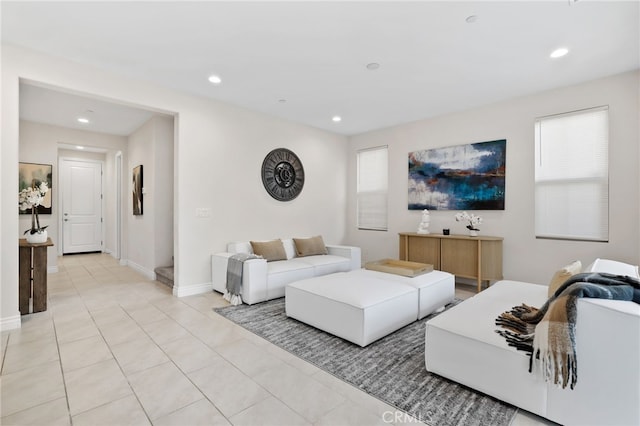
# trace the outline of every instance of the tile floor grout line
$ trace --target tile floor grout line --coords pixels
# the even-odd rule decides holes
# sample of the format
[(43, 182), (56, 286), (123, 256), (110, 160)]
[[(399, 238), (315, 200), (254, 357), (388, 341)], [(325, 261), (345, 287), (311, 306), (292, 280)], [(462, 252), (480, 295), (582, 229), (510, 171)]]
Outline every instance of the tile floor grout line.
[[(113, 351), (111, 345), (105, 337), (102, 330), (96, 322), (92, 312), (86, 304), (82, 296), (80, 296), (83, 304), (91, 318), (104, 342), (112, 356), (113, 359), (126, 381), (133, 396), (134, 396), (145, 416), (151, 425), (153, 425), (152, 419), (151, 419), (149, 414), (140, 400), (128, 377)], [(87, 412), (93, 410), (101, 406), (107, 405), (129, 396), (125, 396), (90, 409), (83, 412)], [(116, 302), (117, 306), (120, 307), (137, 325), (137, 323), (120, 303)], [(82, 413), (78, 413), (77, 415)]]
[(2, 359), (2, 364), (0, 367), (0, 377), (4, 375), (4, 366), (6, 361), (6, 357), (9, 346), (9, 344), (11, 337), (11, 332), (7, 333), (7, 339), (6, 344), (3, 350)]
[[(173, 359), (148, 333), (142, 326), (140, 328), (144, 331), (153, 342), (167, 357), (184, 376), (203, 396), (206, 400), (210, 402), (215, 409), (231, 424), (233, 424), (230, 420), (222, 411), (190, 377), (187, 372), (181, 369)], [(163, 313), (182, 328), (184, 329), (193, 337), (208, 348), (216, 353), (217, 355), (223, 357), (215, 349), (209, 346), (198, 337), (172, 317), (163, 311)], [(195, 402), (179, 408), (167, 414), (163, 417), (167, 416), (183, 409), (197, 402), (196, 400)], [(186, 307), (193, 309), (198, 313), (200, 312), (185, 302), (178, 300), (181, 303)], [(206, 366), (191, 372), (192, 373), (211, 366)], [(148, 302), (157, 309), (162, 310), (151, 302)], [(181, 339), (176, 339), (170, 342), (173, 342)], [(135, 321), (139, 326), (140, 324)], [(129, 313), (125, 310), (128, 315)]]
[[(158, 344), (154, 341), (158, 347), (170, 360), (176, 367), (203, 395), (231, 425), (231, 418), (258, 404), (263, 402), (270, 397), (272, 397), (279, 401), (304, 419), (307, 420), (303, 415), (287, 405), (284, 401), (281, 400), (269, 390), (257, 382), (251, 377), (239, 368), (213, 347), (209, 345), (167, 313), (163, 312), (164, 313), (197, 340), (227, 362), (238, 372), (253, 382), (270, 395), (254, 403), (235, 414), (228, 416), (223, 412), (189, 376), (189, 373), (194, 373), (212, 366), (205, 366), (191, 372), (187, 372), (180, 368), (166, 351)], [(184, 306), (193, 310), (197, 313), (202, 315), (205, 321), (213, 320), (197, 309), (183, 301), (179, 300)], [(186, 406), (173, 411), (172, 414), (186, 407)], [(148, 302), (158, 309), (160, 309), (152, 302)], [(231, 323), (232, 327), (238, 327), (237, 324)], [(147, 335), (149, 334), (141, 327)], [(286, 363), (283, 359), (281, 361)], [(152, 341), (154, 340), (149, 336)]]
[[(59, 360), (65, 391), (65, 395), (67, 402), (67, 408), (70, 421), (70, 424), (73, 424), (73, 419), (74, 415), (71, 414), (69, 399), (66, 383), (66, 379), (64, 367), (62, 365), (62, 357), (60, 351), (60, 342), (58, 341), (56, 325), (54, 318), (55, 313), (52, 313), (52, 320), (54, 328), (54, 333), (56, 337), (56, 343), (58, 350)], [(90, 317), (93, 323), (100, 334), (101, 337), (107, 346), (116, 364), (117, 360), (103, 336), (100, 329), (95, 321), (95, 319), (92, 314), (81, 295), (81, 289), (78, 288), (71, 277), (68, 278), (75, 291), (80, 298), (83, 306)], [(119, 398), (75, 414), (78, 415), (127, 397)], [(81, 368), (89, 367), (98, 363), (94, 363)], [(127, 382), (133, 394), (135, 393), (128, 382)], [(79, 339), (68, 343), (83, 340)], [(79, 267), (86, 269), (83, 265)], [(142, 405), (140, 404), (142, 409)]]
[[(176, 368), (202, 395), (204, 399), (208, 400), (225, 419), (231, 423), (229, 420), (216, 405), (213, 401), (212, 402), (197, 384), (193, 382), (186, 372), (181, 369), (176, 363), (152, 337), (121, 303), (116, 302), (119, 308), (135, 323), (150, 340), (168, 359)], [(83, 304), (87, 310), (114, 359), (128, 384), (132, 392), (150, 423), (154, 424), (149, 414), (140, 400), (138, 395), (131, 383), (121, 364), (113, 352), (112, 346), (105, 338), (101, 330), (91, 312), (86, 305), (83, 299)], [(209, 347), (188, 329), (184, 327), (172, 317), (163, 312), (169, 318), (185, 330), (192, 336), (206, 346)], [(170, 412), (160, 417), (162, 418), (181, 410), (201, 400), (198, 400)], [(162, 310), (145, 297), (145, 302), (159, 310)], [(180, 301), (186, 307), (193, 309), (198, 313), (201, 313), (184, 302)], [(136, 372), (136, 374), (157, 366), (152, 366)], [(98, 407), (95, 407), (86, 411), (89, 411)], [(102, 405), (110, 404), (108, 403)]]
[[(73, 425), (70, 407), (68, 390), (67, 389), (66, 376), (65, 378), (64, 369), (62, 363), (62, 358), (60, 350), (60, 343), (58, 339), (58, 334), (55, 320), (54, 319), (54, 313), (52, 310), (51, 315), (51, 320), (54, 334), (55, 338), (56, 346), (58, 353), (58, 361), (62, 378), (63, 386), (64, 390), (68, 416), (70, 424)], [(47, 295), (48, 302), (49, 304), (49, 295)]]

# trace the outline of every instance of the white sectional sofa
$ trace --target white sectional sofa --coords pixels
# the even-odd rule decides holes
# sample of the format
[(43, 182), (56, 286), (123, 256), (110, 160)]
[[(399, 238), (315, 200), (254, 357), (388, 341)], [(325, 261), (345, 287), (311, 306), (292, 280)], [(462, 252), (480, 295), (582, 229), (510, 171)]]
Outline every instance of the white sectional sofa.
[[(323, 255), (297, 256), (295, 244), (293, 239), (282, 239), (283, 244), (287, 259), (268, 262), (264, 259), (250, 259), (243, 264), (242, 298), (245, 303), (252, 304), (285, 296), (285, 286), (292, 282), (333, 273), (350, 271), (361, 267), (361, 251), (359, 247), (336, 245), (326, 245), (327, 253)], [(224, 294), (226, 286), (227, 265), (229, 257), (237, 253), (253, 253), (251, 242), (232, 242), (227, 245), (227, 252), (213, 254), (211, 262), (213, 289)]]
[[(633, 302), (595, 299), (579, 299), (577, 306), (576, 336), (578, 367), (578, 380), (574, 389), (561, 389), (543, 380), (540, 375), (528, 373), (529, 355), (508, 346), (504, 338), (496, 333), (495, 319), (502, 313), (523, 303), (540, 308), (547, 299), (548, 286), (514, 281), (500, 281), (486, 290), (428, 321), (426, 327), (425, 361), (427, 370), (564, 425), (640, 425), (640, 305)], [(599, 259), (585, 270), (593, 272), (606, 272), (638, 277), (637, 267)]]

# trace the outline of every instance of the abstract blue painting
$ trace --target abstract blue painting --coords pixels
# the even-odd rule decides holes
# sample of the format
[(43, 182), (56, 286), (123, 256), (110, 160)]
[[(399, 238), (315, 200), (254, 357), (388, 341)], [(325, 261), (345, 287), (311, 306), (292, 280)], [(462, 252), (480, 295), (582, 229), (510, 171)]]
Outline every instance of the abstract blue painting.
[(506, 139), (412, 152), (408, 154), (408, 210), (505, 210)]

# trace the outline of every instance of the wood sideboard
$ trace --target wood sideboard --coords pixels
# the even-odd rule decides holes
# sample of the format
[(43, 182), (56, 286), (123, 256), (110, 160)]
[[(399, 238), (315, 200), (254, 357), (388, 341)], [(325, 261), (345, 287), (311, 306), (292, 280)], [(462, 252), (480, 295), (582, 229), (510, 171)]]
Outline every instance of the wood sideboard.
[(49, 237), (45, 243), (30, 244), (24, 239), (19, 239), (19, 310), (22, 316), (30, 313), (30, 299), (32, 299), (32, 308), (33, 313), (47, 311), (47, 248), (54, 245)]
[(483, 236), (472, 237), (464, 235), (450, 235), (407, 233), (399, 233), (399, 259), (404, 260), (423, 263), (433, 264), (435, 269), (452, 273), (458, 277), (476, 279), (478, 293), (482, 288), (482, 281), (502, 280), (502, 245), (503, 237)]

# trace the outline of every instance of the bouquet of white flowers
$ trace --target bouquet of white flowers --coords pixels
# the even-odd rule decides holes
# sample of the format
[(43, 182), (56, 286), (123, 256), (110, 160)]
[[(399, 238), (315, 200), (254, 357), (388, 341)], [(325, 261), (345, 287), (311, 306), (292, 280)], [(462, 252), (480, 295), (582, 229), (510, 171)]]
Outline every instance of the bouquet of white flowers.
[(455, 218), (457, 222), (469, 222), (466, 226), (469, 230), (474, 231), (479, 231), (477, 226), (482, 223), (482, 218), (474, 214), (469, 215), (466, 211), (456, 213)]
[(41, 182), (40, 185), (35, 185), (35, 187), (28, 187), (19, 192), (19, 209), (24, 212), (28, 209), (32, 209), (32, 221), (31, 228), (24, 232), (24, 235), (28, 233), (33, 234), (38, 233), (47, 228), (47, 226), (41, 227), (39, 221), (37, 210), (37, 207), (43, 203), (45, 194), (49, 191), (47, 182)]

